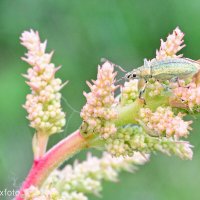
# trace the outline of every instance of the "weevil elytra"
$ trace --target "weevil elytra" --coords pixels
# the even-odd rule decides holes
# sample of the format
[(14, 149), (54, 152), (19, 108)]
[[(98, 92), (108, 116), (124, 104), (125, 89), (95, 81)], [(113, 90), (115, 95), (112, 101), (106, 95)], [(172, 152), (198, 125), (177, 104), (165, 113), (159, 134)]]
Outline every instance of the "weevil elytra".
[(161, 61), (155, 60), (148, 62), (145, 58), (144, 62), (144, 65), (138, 68), (134, 69), (130, 72), (125, 75), (125, 78), (129, 80), (132, 79), (145, 79), (146, 81), (150, 78), (154, 78), (161, 81), (167, 80), (171, 80), (175, 78), (182, 79), (186, 79), (191, 78), (197, 73), (200, 68), (200, 64), (196, 61), (185, 58), (166, 58), (168, 59), (160, 60)]

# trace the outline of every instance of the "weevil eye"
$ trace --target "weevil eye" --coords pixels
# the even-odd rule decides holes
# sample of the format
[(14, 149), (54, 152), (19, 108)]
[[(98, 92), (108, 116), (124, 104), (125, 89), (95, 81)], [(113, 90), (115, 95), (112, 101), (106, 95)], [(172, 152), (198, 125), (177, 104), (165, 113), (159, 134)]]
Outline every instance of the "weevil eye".
[(138, 76), (136, 74), (130, 73), (126, 75), (126, 78), (129, 79), (136, 78)]
[(128, 80), (137, 78), (137, 73), (134, 71), (130, 72), (125, 75), (126, 80), (127, 78)]

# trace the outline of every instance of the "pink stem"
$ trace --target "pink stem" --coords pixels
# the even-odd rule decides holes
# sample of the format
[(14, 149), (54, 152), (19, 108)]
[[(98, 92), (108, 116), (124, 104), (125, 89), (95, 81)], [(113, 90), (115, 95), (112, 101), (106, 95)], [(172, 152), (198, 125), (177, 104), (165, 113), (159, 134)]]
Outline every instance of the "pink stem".
[(23, 200), (23, 198), (24, 190), (30, 187), (31, 186), (41, 187), (44, 182), (50, 173), (60, 165), (64, 161), (82, 149), (86, 148), (88, 145), (88, 139), (84, 138), (80, 133), (79, 130), (77, 130), (66, 138), (61, 141), (46, 153), (43, 157), (38, 160), (35, 160), (31, 169), (19, 192), (19, 193), (16, 198), (16, 200)]

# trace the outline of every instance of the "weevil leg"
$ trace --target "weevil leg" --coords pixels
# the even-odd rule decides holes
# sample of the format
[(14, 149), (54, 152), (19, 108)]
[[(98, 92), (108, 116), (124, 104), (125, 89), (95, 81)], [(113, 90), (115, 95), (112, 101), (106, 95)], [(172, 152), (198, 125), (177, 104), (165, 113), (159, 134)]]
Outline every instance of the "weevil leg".
[(176, 76), (172, 78), (171, 77), (170, 82), (176, 83), (174, 82), (178, 82), (179, 85), (179, 78)]
[(139, 97), (141, 97), (141, 95), (145, 92), (147, 81), (146, 79), (139, 79), (138, 82), (138, 91), (140, 91), (140, 93)]
[(179, 80), (180, 79), (176, 76), (170, 79), (171, 84), (172, 83), (178, 83), (178, 87), (181, 87)]
[[(146, 101), (143, 97), (139, 96), (139, 99), (142, 100), (144, 105), (146, 105)], [(140, 94), (141, 94), (141, 93), (140, 92)]]
[(176, 76), (177, 77), (173, 77), (170, 81), (171, 82), (175, 82), (173, 83), (177, 82), (178, 83), (178, 87), (190, 88), (188, 87), (190, 86), (181, 86), (180, 81), (180, 79)]
[(139, 98), (142, 99), (143, 98), (142, 95), (144, 92), (144, 90), (140, 90), (139, 93)]
[[(146, 89), (147, 80), (145, 79), (140, 79), (138, 82), (139, 96), (140, 99), (144, 101), (144, 104), (146, 104), (146, 102), (144, 98), (142, 96), (144, 93)], [(141, 84), (143, 84), (142, 88), (140, 88), (140, 85), (142, 81), (146, 82)]]

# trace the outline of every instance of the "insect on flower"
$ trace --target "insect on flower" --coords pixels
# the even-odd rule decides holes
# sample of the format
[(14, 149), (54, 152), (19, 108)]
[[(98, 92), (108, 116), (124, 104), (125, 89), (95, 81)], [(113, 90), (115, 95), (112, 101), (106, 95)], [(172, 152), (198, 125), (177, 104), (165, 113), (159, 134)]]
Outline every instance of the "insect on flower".
[(130, 72), (128, 72), (125, 76), (125, 78), (129, 80), (134, 79), (145, 79), (146, 82), (149, 78), (154, 78), (160, 81), (170, 80), (179, 79), (187, 79), (191, 78), (197, 73), (200, 68), (200, 64), (196, 61), (185, 58), (167, 58), (163, 60), (155, 60), (155, 59), (151, 61), (144, 60), (144, 65), (138, 68), (134, 69)]

